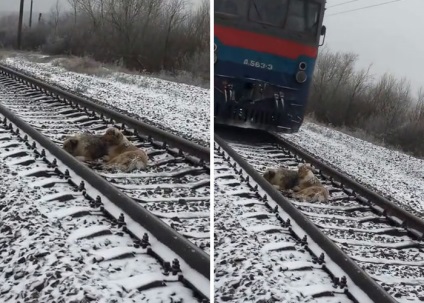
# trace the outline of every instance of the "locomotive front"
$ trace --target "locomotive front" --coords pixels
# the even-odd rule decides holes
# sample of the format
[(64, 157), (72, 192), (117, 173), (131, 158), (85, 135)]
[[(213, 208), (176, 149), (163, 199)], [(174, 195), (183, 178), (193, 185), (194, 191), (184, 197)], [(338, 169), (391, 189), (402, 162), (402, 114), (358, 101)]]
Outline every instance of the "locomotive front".
[(241, 127), (271, 130), (282, 132), (296, 132), (302, 124), (319, 44), (320, 36), (325, 34), (325, 28), (322, 24), (326, 0), (215, 0), (215, 43), (214, 48), (215, 82), (214, 86), (215, 98), (215, 123)]

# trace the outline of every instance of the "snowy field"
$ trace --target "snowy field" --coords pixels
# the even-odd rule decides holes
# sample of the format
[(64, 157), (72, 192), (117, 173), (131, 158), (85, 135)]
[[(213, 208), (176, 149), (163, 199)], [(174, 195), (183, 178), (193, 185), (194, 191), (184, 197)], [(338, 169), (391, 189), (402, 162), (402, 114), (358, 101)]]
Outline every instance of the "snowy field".
[(397, 151), (390, 150), (328, 128), (309, 122), (305, 122), (298, 133), (282, 136), (302, 148), (323, 160), (327, 163), (350, 176), (360, 183), (367, 186), (372, 189), (376, 190), (392, 201), (424, 219), (424, 161), (402, 153)]
[(96, 101), (143, 121), (205, 146), (209, 146), (210, 104), (210, 90), (198, 87), (145, 76), (115, 72), (105, 72), (102, 77), (88, 75), (68, 71), (54, 62), (59, 59), (50, 60), (40, 55), (35, 55), (37, 60), (28, 60), (24, 55), (17, 55), (12, 57), (4, 58), (0, 62), (13, 68), (52, 84)]

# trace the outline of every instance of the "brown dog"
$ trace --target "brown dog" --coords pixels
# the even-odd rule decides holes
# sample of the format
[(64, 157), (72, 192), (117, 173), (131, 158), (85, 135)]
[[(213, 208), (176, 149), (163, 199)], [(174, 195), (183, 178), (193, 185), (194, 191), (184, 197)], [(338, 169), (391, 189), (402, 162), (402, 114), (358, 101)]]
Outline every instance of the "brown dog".
[(297, 185), (298, 183), (298, 172), (293, 170), (288, 169), (281, 167), (277, 168), (268, 168), (263, 175), (264, 178), (275, 187), (279, 190), (286, 190), (291, 189)]
[(313, 186), (322, 186), (320, 180), (316, 177), (312, 171), (311, 166), (308, 164), (303, 164), (299, 166), (298, 173), (298, 181), (299, 183), (297, 187), (296, 185), (295, 191), (297, 191)]
[(303, 164), (299, 166), (298, 173), (298, 180), (299, 184), (294, 189), (295, 192), (292, 195), (292, 197), (297, 199), (302, 200), (309, 202), (328, 202), (329, 196), (329, 191), (323, 186), (318, 178), (314, 174), (310, 165), (308, 164)]
[(321, 186), (313, 186), (305, 188), (299, 191), (292, 194), (292, 197), (301, 200), (308, 202), (328, 202), (329, 196), (329, 192), (324, 186), (320, 185)]
[(143, 169), (143, 170), (147, 167), (148, 157), (146, 153), (142, 150), (133, 145), (122, 133), (122, 132), (115, 128), (108, 128), (106, 132), (102, 137), (108, 147), (107, 150), (107, 155), (104, 159), (108, 160), (107, 166), (121, 170), (125, 172), (131, 171), (135, 169)]
[(63, 145), (63, 149), (67, 151), (68, 153), (81, 160), (86, 161), (92, 161), (101, 158), (107, 154), (107, 145), (105, 141), (102, 136), (98, 135), (94, 135), (83, 133), (69, 137), (64, 141)]

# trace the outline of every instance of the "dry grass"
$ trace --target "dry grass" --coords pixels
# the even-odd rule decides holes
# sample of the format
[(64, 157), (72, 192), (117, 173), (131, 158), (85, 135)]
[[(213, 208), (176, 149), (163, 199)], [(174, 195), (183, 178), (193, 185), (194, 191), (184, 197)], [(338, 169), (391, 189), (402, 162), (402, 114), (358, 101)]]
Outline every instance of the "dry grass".
[[(164, 80), (193, 85), (205, 88), (210, 88), (209, 79), (203, 79), (190, 73), (191, 72), (182, 71), (175, 73), (171, 73), (163, 71), (159, 73), (147, 74), (145, 73), (127, 69), (120, 64), (104, 64), (89, 57), (57, 57), (52, 62), (53, 65), (62, 67), (69, 71), (102, 77), (115, 72), (118, 73), (122, 73), (130, 75), (138, 75), (158, 78)], [(117, 76), (117, 80), (124, 83), (135, 84), (132, 80), (126, 77), (121, 77)]]
[(203, 78), (192, 73), (191, 72), (181, 71), (175, 73), (171, 73), (164, 71), (161, 72), (153, 75), (155, 77), (164, 80), (169, 81), (186, 84), (192, 85), (200, 87), (209, 89), (210, 87), (210, 83), (209, 79), (205, 77)]
[(12, 57), (16, 55), (16, 52), (14, 51), (12, 51), (5, 49), (0, 48), (0, 60), (3, 60), (7, 58)]
[[(377, 146), (383, 147), (391, 150), (400, 152), (420, 159), (424, 159), (424, 155), (422, 150), (418, 149), (408, 148), (399, 144), (390, 143), (380, 139), (371, 133), (359, 128), (349, 128), (345, 126), (339, 126), (337, 127), (331, 124), (327, 124), (320, 121), (315, 118), (313, 114), (309, 114), (305, 117), (305, 121), (313, 123), (322, 127), (337, 131), (361, 140), (368, 142)], [(309, 127), (316, 131), (316, 132), (320, 132), (318, 128), (310, 125)]]
[(103, 64), (91, 58), (86, 56), (87, 57), (68, 57), (55, 59), (52, 63), (52, 65), (62, 67), (69, 71), (90, 75), (103, 76), (110, 73), (111, 71), (103, 66)]
[[(115, 73), (122, 73), (128, 75), (151, 77), (174, 82), (197, 86), (209, 89), (210, 87), (209, 77), (204, 77), (185, 71), (180, 71), (172, 73), (164, 71), (156, 73), (147, 73), (128, 69), (122, 66), (121, 62), (109, 63), (105, 63), (99, 62), (88, 56), (82, 57), (58, 55), (46, 55), (38, 52), (18, 51), (12, 51), (0, 49), (0, 60), (18, 55), (19, 55), (31, 62), (43, 64), (46, 63), (50, 63), (54, 66), (63, 68), (68, 71), (95, 76), (102, 77)], [(115, 79), (123, 83), (140, 85), (140, 80), (117, 74)]]

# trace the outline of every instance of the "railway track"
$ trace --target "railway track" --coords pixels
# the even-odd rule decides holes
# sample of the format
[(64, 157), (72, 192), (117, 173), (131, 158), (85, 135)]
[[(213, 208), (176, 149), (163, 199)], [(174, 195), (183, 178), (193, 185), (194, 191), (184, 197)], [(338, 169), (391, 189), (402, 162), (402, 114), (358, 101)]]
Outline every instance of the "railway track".
[[(239, 196), (232, 200), (231, 207), (237, 216), (241, 216), (244, 220), (231, 220), (241, 222), (241, 226), (232, 231), (220, 231), (229, 238), (242, 238), (237, 233), (244, 234), (257, 249), (262, 245), (262, 259), (256, 257), (253, 268), (270, 266), (264, 276), (271, 280), (277, 275), (275, 268), (283, 261), (286, 267), (280, 265), (279, 282), (286, 283), (286, 288), (293, 290), (293, 302), (302, 301), (302, 293), (311, 294), (317, 302), (333, 295), (334, 302), (344, 302), (348, 300), (359, 302), (422, 302), (424, 298), (424, 255), (422, 242), (424, 227), (424, 222), (310, 156), (296, 147), (271, 134), (215, 127), (216, 140), (221, 154), (216, 161), (231, 163), (230, 171), (242, 180), (229, 182)], [(302, 203), (283, 196), (265, 181), (261, 176), (267, 167), (275, 167), (281, 165), (295, 168), (304, 161), (314, 164), (315, 173), (330, 192), (330, 200), (329, 204), (315, 203)], [(287, 239), (287, 218), (296, 227), (292, 228), (300, 244)], [(251, 224), (258, 226), (273, 226), (269, 235), (263, 233), (252, 232)], [(303, 253), (302, 240), (309, 249), (314, 261), (306, 255), (301, 257), (299, 250)], [(325, 272), (328, 276), (316, 278), (315, 271)], [(340, 289), (342, 285), (347, 297), (340, 298)], [(266, 247), (274, 248), (273, 254), (263, 252)], [(286, 257), (291, 254), (295, 262), (287, 263)], [(277, 295), (271, 291), (266, 300)], [(222, 283), (228, 284), (229, 277), (222, 279)], [(294, 283), (287, 278), (297, 276)], [(215, 239), (216, 245), (225, 240)], [(223, 152), (230, 156), (225, 159)], [(323, 262), (318, 262), (320, 255)], [(268, 224), (270, 220), (276, 224)], [(218, 276), (216, 283), (220, 285)], [(257, 196), (252, 200), (252, 194)], [(259, 184), (259, 188), (253, 187)], [(216, 192), (215, 197), (220, 195)]]
[(291, 229), (291, 225), (289, 221), (280, 222), (273, 212), (271, 205), (263, 197), (259, 190), (240, 173), (240, 169), (218, 144), (215, 144), (215, 253), (215, 302), (306, 302), (313, 297), (320, 297), (321, 302), (353, 302), (345, 292), (343, 287), (334, 288), (331, 274), (321, 265), (323, 260), (319, 260), (320, 255), (315, 255), (306, 249), (307, 245)]
[[(0, 112), (3, 124), (0, 134), (2, 157), (11, 170), (16, 169), (23, 178), (31, 178), (30, 184), (35, 184), (37, 200), (36, 210), (43, 209), (45, 215), (59, 225), (72, 241), (77, 243), (83, 255), (80, 260), (83, 264), (94, 259), (105, 272), (98, 272), (102, 279), (115, 285), (116, 296), (153, 302), (207, 302), (209, 297), (209, 183), (209, 151), (196, 145), (58, 89), (4, 67), (0, 67)], [(114, 171), (104, 171), (97, 163), (83, 164), (62, 150), (61, 145), (66, 135), (82, 131), (100, 133), (110, 126), (121, 128), (133, 143), (145, 149), (149, 156), (152, 164), (147, 171), (125, 174)]]

